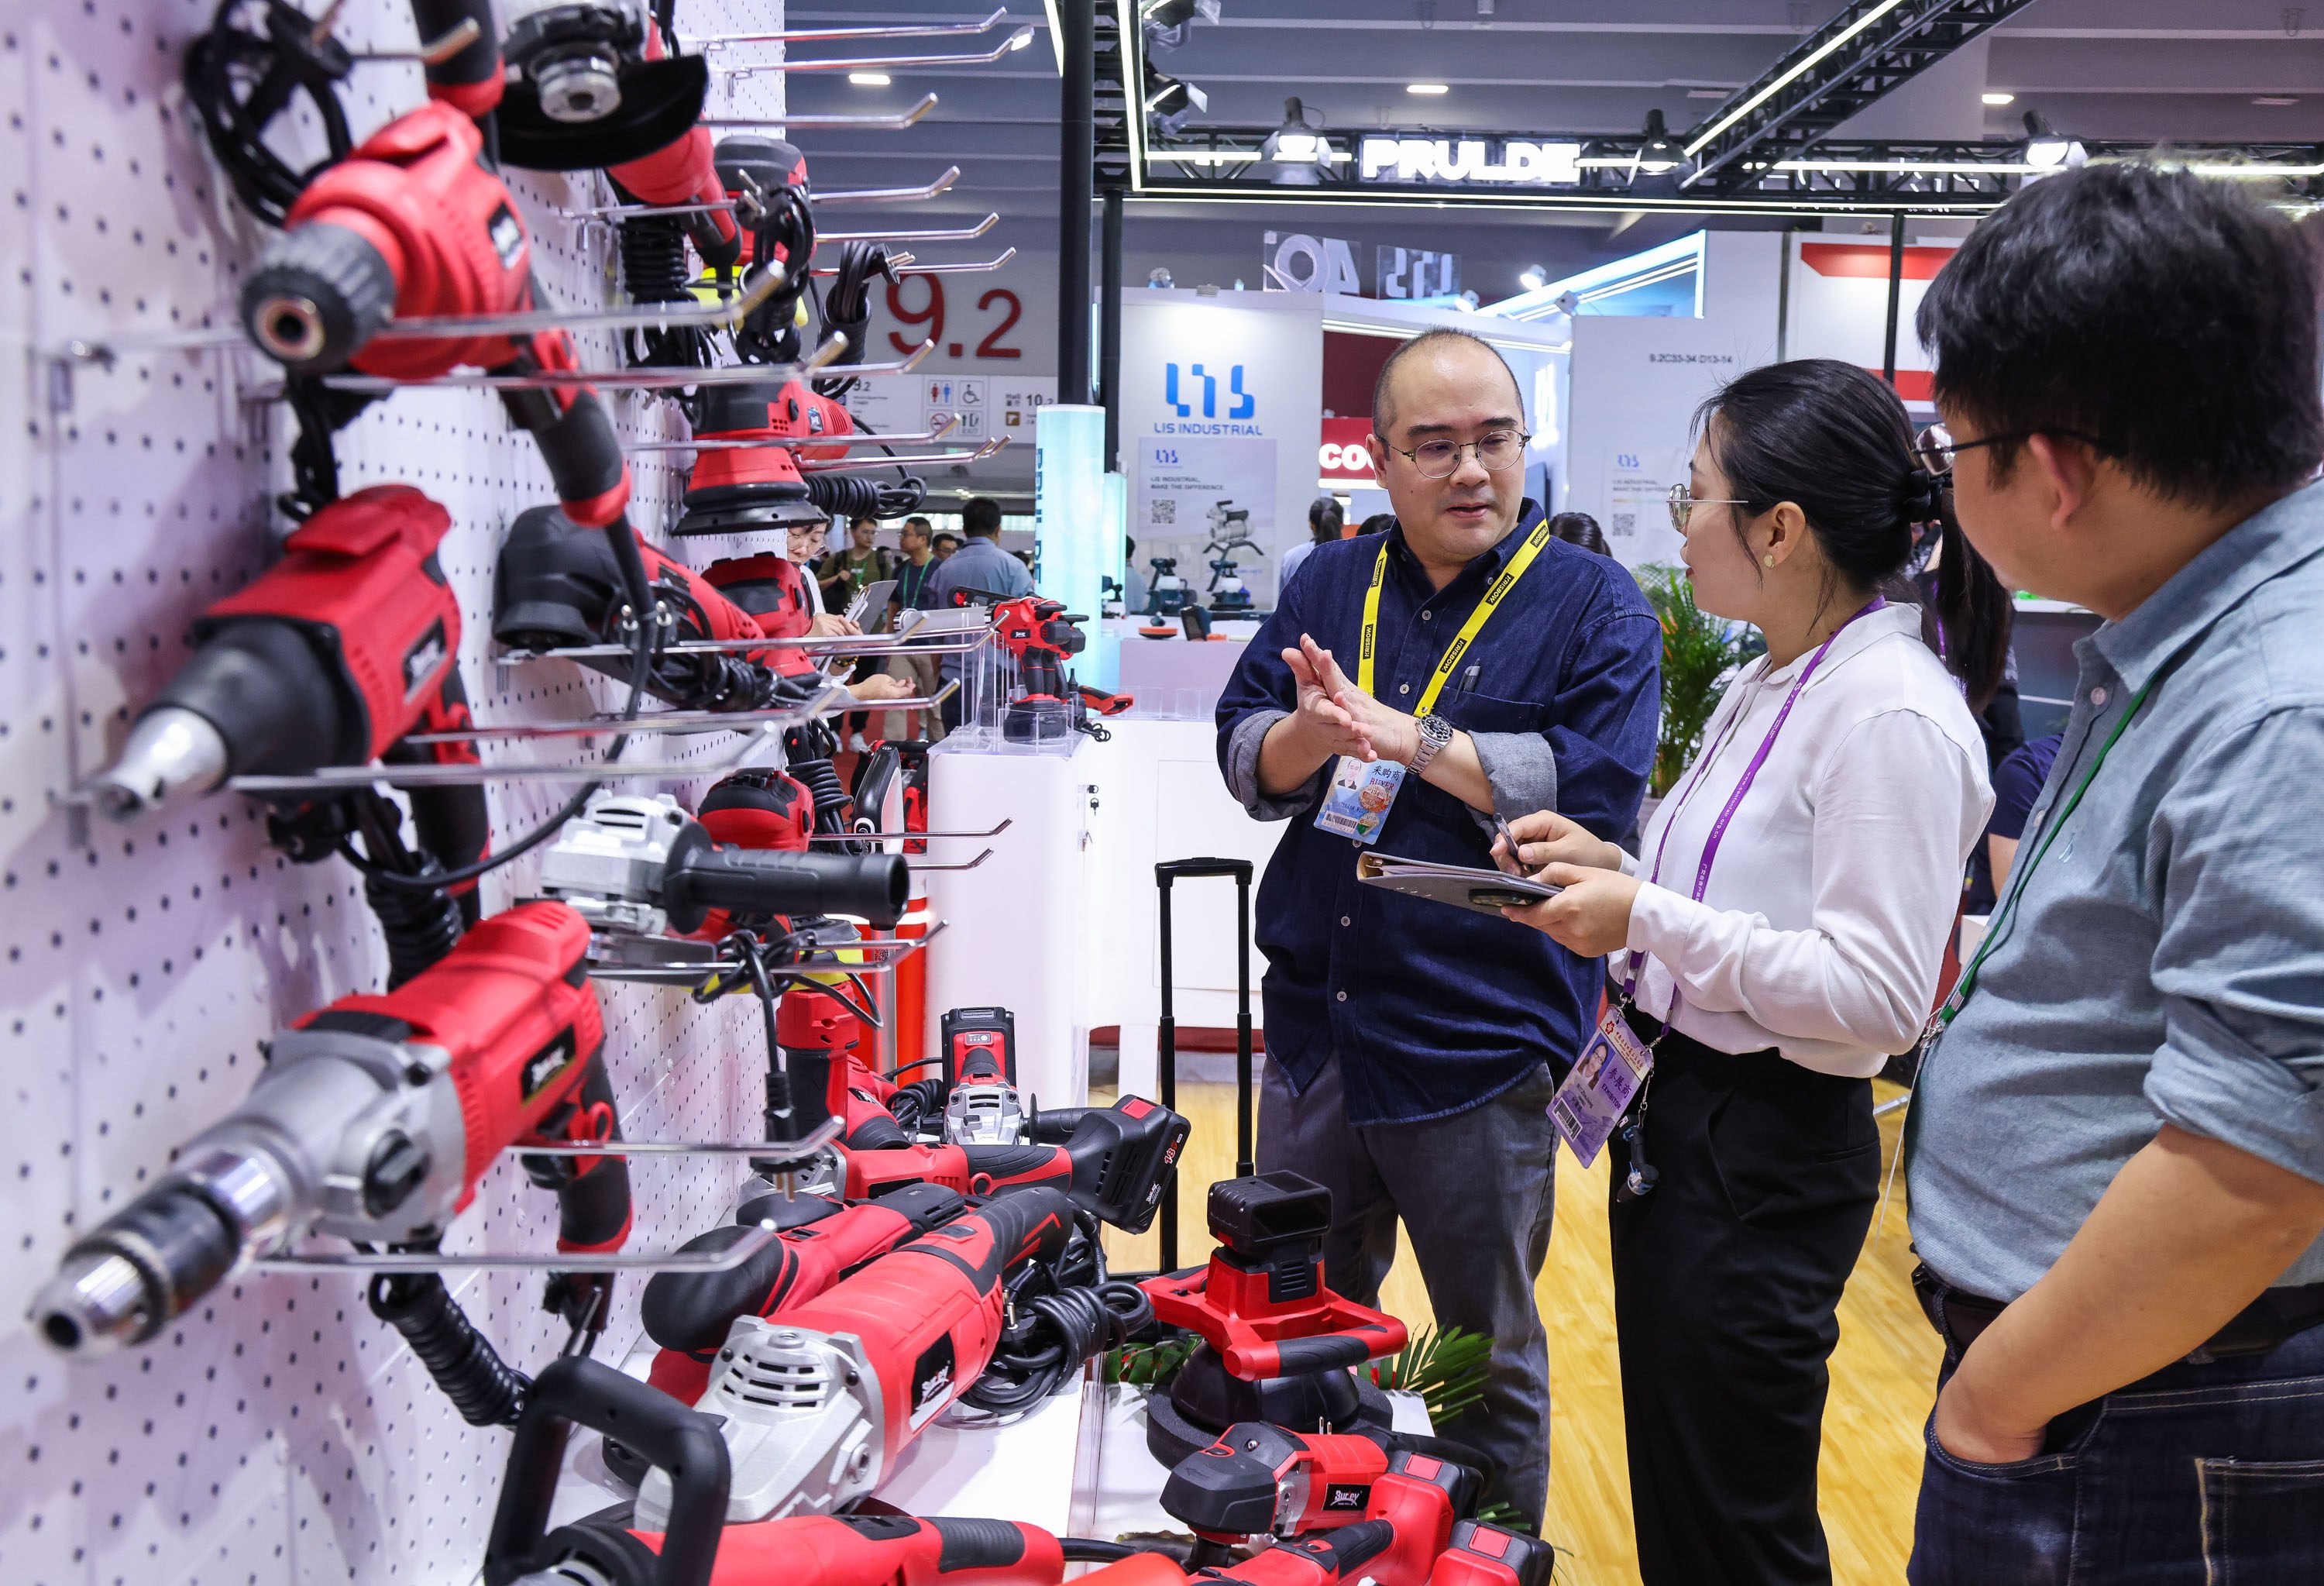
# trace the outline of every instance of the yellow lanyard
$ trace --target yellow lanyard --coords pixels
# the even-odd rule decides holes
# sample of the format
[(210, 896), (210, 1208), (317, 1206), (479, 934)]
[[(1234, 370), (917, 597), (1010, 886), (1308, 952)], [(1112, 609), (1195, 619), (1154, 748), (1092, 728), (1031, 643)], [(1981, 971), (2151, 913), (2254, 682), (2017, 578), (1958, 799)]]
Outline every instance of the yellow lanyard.
[[(1551, 537), (1548, 516), (1545, 515), (1500, 571), (1441, 658), (1414, 714), (1422, 717), (1430, 714), (1457, 665), (1474, 638)], [(1366, 695), (1373, 694), (1376, 633), (1380, 596), (1388, 566), (1388, 547), (1382, 544), (1365, 600), (1360, 648), (1358, 686)]]

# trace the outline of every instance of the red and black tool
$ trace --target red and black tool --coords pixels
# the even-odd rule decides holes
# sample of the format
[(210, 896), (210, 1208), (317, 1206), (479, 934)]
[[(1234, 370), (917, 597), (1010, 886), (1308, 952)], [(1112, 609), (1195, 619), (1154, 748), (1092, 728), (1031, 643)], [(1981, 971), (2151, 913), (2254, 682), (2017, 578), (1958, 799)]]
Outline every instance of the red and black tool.
[[(699, 452), (685, 493), (686, 512), (669, 532), (677, 538), (779, 530), (828, 522), (828, 512), (814, 501), (793, 447), (771, 445), (713, 447)], [(826, 434), (844, 436), (853, 433), (853, 422), (844, 406), (815, 394), (802, 381), (712, 386), (703, 390), (695, 432), (698, 439), (726, 441), (800, 439)]]
[(946, 1092), (962, 1083), (1016, 1083), (1016, 1029), (1013, 1013), (1004, 1007), (948, 1009), (941, 1017), (942, 1078)]
[[(613, 546), (606, 536), (583, 531), (562, 509), (544, 506), (520, 512), (494, 565), (494, 639), (512, 648), (543, 650), (630, 642), (627, 586)], [(761, 709), (810, 699), (822, 690), (821, 675), (796, 647), (770, 644), (744, 650), (656, 654), (648, 675), (648, 691), (682, 708), (732, 711)], [(638, 547), (654, 600), (669, 619), (662, 636), (676, 641), (748, 641), (763, 636), (757, 620), (709, 580), (649, 544)], [(629, 677), (631, 659), (607, 657), (587, 662), (610, 676)]]
[[(725, 1524), (735, 1471), (712, 1421), (611, 1368), (586, 1360), (561, 1360), (540, 1373), (512, 1443), (481, 1576), (486, 1586), (1059, 1586), (1067, 1556), (1093, 1557), (1086, 1547), (1021, 1523), (974, 1518), (919, 1519), (894, 1515), (807, 1516), (751, 1525)], [(668, 1523), (659, 1530), (613, 1512), (549, 1529), (566, 1443), (575, 1424), (622, 1439), (669, 1480)], [(1166, 1563), (1157, 1570), (1128, 1573), (1128, 1563), (1109, 1567), (1104, 1586), (1176, 1586), (1182, 1576)]]
[(1070, 1140), (1061, 1145), (979, 1146), (902, 1144), (871, 1148), (844, 1146), (846, 1177), (844, 1192), (848, 1199), (874, 1198), (911, 1184), (936, 1183), (965, 1194), (986, 1194), (1039, 1186), (1069, 1192), (1075, 1204), (1111, 1225), (1135, 1233), (1146, 1231), (1173, 1176), (1189, 1130), (1185, 1118), (1148, 1101), (1133, 1096), (1081, 1114)]
[[(503, 48), (512, 72), (499, 113), (500, 158), (506, 164), (527, 169), (561, 171), (604, 169), (613, 173), (701, 134), (706, 155), (708, 131), (698, 124), (708, 91), (708, 65), (700, 58), (672, 53), (648, 7), (637, 0), (507, 0), (508, 29)], [(682, 198), (652, 198), (651, 202), (691, 202), (693, 194)]]
[[(1003, 1278), (1028, 1260), (1054, 1260), (1063, 1250), (1075, 1222), (1073, 1203), (1058, 1191), (1036, 1189), (994, 1197), (881, 1257), (806, 1303), (785, 1308), (778, 1321), (738, 1317), (720, 1347), (700, 1408), (717, 1415), (735, 1477), (724, 1513), (729, 1523), (826, 1512), (874, 1489), (902, 1449), (982, 1374), (1001, 1338), (1008, 1293)], [(639, 1489), (637, 1517), (650, 1526), (673, 1514), (670, 1479), (657, 1470)]]
[(1242, 1586), (1335, 1586), (1364, 1578), (1380, 1586), (1425, 1586), (1463, 1514), (1473, 1508), (1481, 1482), (1474, 1471), (1433, 1456), (1401, 1451), (1389, 1455), (1387, 1469), (1371, 1482), (1361, 1516), (1345, 1525), (1279, 1542), (1249, 1560), (1200, 1571), (1194, 1578), (1238, 1582)]
[(1463, 1519), (1455, 1524), (1446, 1547), (1431, 1571), (1427, 1586), (1549, 1586), (1554, 1572), (1555, 1550), (1550, 1543), (1479, 1520)]
[(1086, 649), (1086, 637), (1079, 626), (1087, 617), (1066, 612), (1063, 603), (1038, 595), (1008, 596), (993, 591), (961, 587), (952, 593), (955, 607), (986, 603), (992, 610), (995, 640), (1016, 660), (1021, 693), (1007, 705), (1003, 718), (1003, 737), (1010, 742), (1038, 742), (1058, 738), (1078, 729), (1102, 738), (1105, 732), (1088, 722), (1086, 711), (1111, 717), (1127, 712), (1135, 703), (1131, 695), (1110, 695), (1074, 684), (1066, 669), (1067, 659)]
[[(303, 773), (328, 765), (359, 765), (383, 759), (475, 763), (472, 742), (440, 743), (422, 752), (400, 746), (407, 733), (464, 730), (471, 721), (456, 664), (462, 616), (438, 556), (452, 520), (445, 509), (410, 485), (374, 485), (317, 512), (286, 539), (281, 559), (245, 587), (215, 604), (194, 624), (195, 652), (142, 710), (117, 759), (92, 779), (100, 808), (124, 822), (215, 788), (231, 776)], [(426, 855), (454, 870), (482, 856), (490, 836), (482, 786), (414, 789), (410, 796), (416, 829)]]
[[(185, 1146), (161, 1180), (76, 1242), (32, 1307), (37, 1331), (59, 1352), (85, 1357), (149, 1339), (237, 1270), (311, 1231), (369, 1245), (431, 1249), (506, 1148), (525, 1144), (604, 1143), (619, 1134), (601, 1056), (603, 1019), (584, 967), (589, 928), (569, 908), (535, 901), (494, 916), (470, 930), (438, 963), (393, 992), (346, 997), (304, 1018), (270, 1042), (266, 1069), (241, 1105)], [(559, 1198), (559, 1249), (611, 1250), (625, 1241), (632, 1219), (627, 1169), (619, 1157), (527, 1158), (526, 1171)]]
[(1158, 1275), (1142, 1284), (1162, 1322), (1196, 1332), (1204, 1341), (1177, 1373), (1167, 1397), (1157, 1395), (1149, 1406), (1148, 1445), (1157, 1459), (1173, 1465), (1235, 1422), (1254, 1421), (1344, 1432), (1389, 1424), (1385, 1398), (1352, 1376), (1350, 1369), (1404, 1348), (1407, 1332), (1402, 1322), (1333, 1293), (1323, 1282), (1322, 1244), (1331, 1219), (1330, 1191), (1294, 1173), (1274, 1173), (1221, 1181), (1210, 1188), (1209, 1227), (1219, 1243), (1207, 1267)]

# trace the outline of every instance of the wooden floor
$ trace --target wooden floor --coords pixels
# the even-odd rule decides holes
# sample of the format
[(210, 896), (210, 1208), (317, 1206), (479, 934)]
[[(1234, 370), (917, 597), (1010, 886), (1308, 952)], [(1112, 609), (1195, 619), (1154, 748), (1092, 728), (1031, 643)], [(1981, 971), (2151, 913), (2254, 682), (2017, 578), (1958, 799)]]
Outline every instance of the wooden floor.
[[(1922, 1461), (1921, 1435), (1939, 1361), (1940, 1347), (1912, 1297), (1901, 1184), (1855, 1269), (1843, 1299), (1821, 1464), (1821, 1501), (1837, 1582), (1843, 1586), (1883, 1586), (1902, 1581)], [(1606, 1157), (1586, 1170), (1563, 1153), (1557, 1168), (1555, 1231), (1537, 1294), (1549, 1332), (1554, 1407), (1551, 1490), (1545, 1535), (1559, 1547), (1558, 1586), (1620, 1586), (1638, 1581), (1631, 1527), (1609, 1270)], [(1233, 1093), (1231, 1085), (1181, 1084), (1180, 1105), (1194, 1125), (1179, 1179), (1182, 1200), (1181, 1261), (1191, 1263), (1207, 1249), (1203, 1231), (1203, 1192), (1233, 1170)], [(1382, 1307), (1416, 1328), (1430, 1320), (1427, 1299), (1408, 1252), (1402, 1248), (1383, 1290)], [(1158, 1240), (1114, 1233), (1108, 1248), (1117, 1262), (1150, 1268), (1157, 1259)], [(1882, 1119), (1884, 1182), (1897, 1138), (1899, 1114)], [(1883, 1100), (1898, 1093), (1893, 1086), (1875, 1085)]]

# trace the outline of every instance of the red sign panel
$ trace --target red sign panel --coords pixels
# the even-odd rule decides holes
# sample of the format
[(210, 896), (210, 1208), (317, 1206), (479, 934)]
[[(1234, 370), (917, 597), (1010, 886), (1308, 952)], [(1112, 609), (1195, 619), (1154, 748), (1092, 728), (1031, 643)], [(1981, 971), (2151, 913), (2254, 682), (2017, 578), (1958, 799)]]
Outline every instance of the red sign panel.
[(1370, 487), (1378, 484), (1365, 442), (1372, 429), (1370, 418), (1324, 418), (1322, 422), (1318, 479), (1332, 484), (1342, 483)]

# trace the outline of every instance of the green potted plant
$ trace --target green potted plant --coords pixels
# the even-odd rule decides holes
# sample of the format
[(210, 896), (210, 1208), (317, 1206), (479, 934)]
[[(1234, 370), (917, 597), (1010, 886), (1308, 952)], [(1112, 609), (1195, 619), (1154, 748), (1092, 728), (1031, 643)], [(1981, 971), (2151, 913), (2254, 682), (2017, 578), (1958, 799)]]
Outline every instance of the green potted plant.
[(1699, 751), (1704, 728), (1718, 702), (1721, 682), (1752, 652), (1751, 635), (1735, 630), (1727, 621), (1702, 612), (1695, 604), (1683, 568), (1656, 563), (1636, 568), (1635, 576), (1657, 614), (1663, 632), (1660, 729), (1650, 784), (1650, 798), (1665, 797)]

